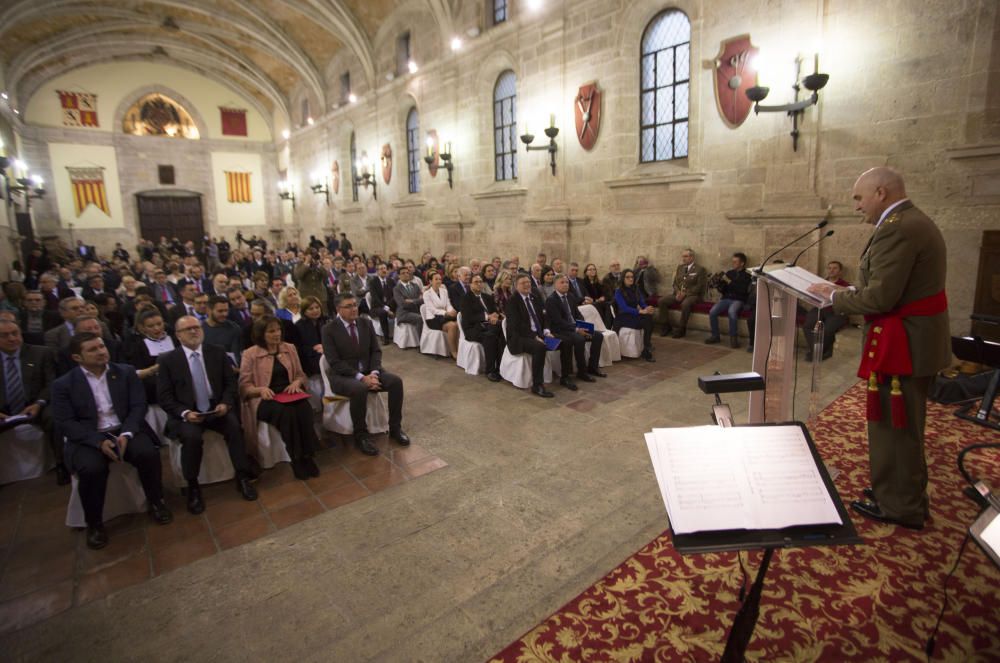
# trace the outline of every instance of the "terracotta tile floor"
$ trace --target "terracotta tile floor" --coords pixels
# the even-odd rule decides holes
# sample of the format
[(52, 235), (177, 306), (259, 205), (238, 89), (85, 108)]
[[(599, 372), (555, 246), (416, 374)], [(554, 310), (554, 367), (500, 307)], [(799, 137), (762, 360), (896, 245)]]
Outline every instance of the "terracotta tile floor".
[(0, 633), (18, 629), (225, 550), (243, 544), (341, 506), (447, 466), (446, 462), (416, 444), (403, 449), (382, 435), (376, 438), (381, 454), (376, 457), (365, 456), (353, 449), (348, 438), (332, 435), (326, 441), (334, 445), (316, 454), (322, 476), (304, 482), (295, 479), (287, 462), (265, 472), (257, 483), (260, 499), (252, 503), (242, 499), (231, 482), (202, 487), (207, 511), (195, 517), (186, 511), (184, 499), (174, 486), (165, 452), (163, 466), (167, 500), (174, 513), (174, 522), (166, 526), (155, 526), (144, 513), (122, 516), (106, 523), (111, 543), (98, 552), (86, 548), (83, 532), (64, 526), (70, 486), (56, 486), (53, 475), (0, 487)]

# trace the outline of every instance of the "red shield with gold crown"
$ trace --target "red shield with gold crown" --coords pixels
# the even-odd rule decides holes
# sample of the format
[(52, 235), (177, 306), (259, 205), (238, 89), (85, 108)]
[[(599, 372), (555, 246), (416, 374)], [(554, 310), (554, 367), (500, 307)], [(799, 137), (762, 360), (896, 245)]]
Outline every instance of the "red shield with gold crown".
[(578, 139), (582, 147), (586, 150), (591, 150), (596, 143), (599, 134), (601, 115), (602, 92), (598, 90), (596, 81), (580, 86), (574, 102), (575, 126)]
[(756, 73), (754, 59), (760, 49), (753, 46), (749, 35), (741, 35), (721, 42), (720, 52), (715, 61), (715, 97), (720, 114), (728, 127), (737, 128), (746, 120), (753, 105), (746, 95), (746, 90), (755, 85)]

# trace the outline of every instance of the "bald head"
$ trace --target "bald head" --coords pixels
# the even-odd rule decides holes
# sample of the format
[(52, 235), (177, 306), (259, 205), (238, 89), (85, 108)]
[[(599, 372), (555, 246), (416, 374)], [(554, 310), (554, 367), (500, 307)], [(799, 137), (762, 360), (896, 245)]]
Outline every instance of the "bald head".
[(893, 169), (888, 167), (877, 167), (868, 170), (861, 174), (854, 186), (852, 196), (856, 204), (856, 210), (862, 214), (864, 223), (876, 224), (885, 210), (894, 204), (906, 198), (905, 184), (901, 175)]

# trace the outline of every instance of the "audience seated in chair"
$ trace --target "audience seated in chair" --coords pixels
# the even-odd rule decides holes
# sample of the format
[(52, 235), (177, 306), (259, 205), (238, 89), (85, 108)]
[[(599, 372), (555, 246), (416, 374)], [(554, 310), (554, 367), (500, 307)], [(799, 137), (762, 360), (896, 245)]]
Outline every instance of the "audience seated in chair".
[[(560, 340), (561, 378), (559, 383), (572, 390), (578, 389), (572, 380), (574, 356), (576, 361), (576, 378), (585, 382), (595, 382), (594, 376), (607, 377), (599, 368), (600, 351), (604, 336), (597, 334), (591, 334), (577, 327), (577, 320), (582, 321), (583, 317), (569, 294), (569, 279), (564, 275), (556, 277), (553, 285), (554, 291), (549, 297), (545, 304), (546, 319), (553, 335)], [(591, 344), (589, 363), (586, 357), (586, 344), (589, 340)]]
[[(409, 446), (411, 439), (402, 431), (401, 422), (404, 391), (402, 379), (384, 370), (381, 363), (382, 351), (370, 319), (358, 318), (358, 299), (350, 293), (343, 293), (336, 298), (337, 315), (324, 328), (322, 334), (324, 360), (328, 362), (331, 388), (335, 393), (349, 398), (356, 447), (365, 455), (377, 455), (378, 451), (370, 438), (366, 423), (367, 419), (368, 394), (372, 392), (388, 391), (389, 423), (389, 436), (402, 446)], [(440, 281), (440, 275), (435, 275), (434, 279)]]
[(95, 334), (78, 333), (70, 340), (70, 353), (79, 366), (52, 383), (52, 413), (61, 434), (65, 436), (65, 458), (68, 469), (77, 475), (79, 495), (83, 505), (87, 526), (86, 540), (88, 547), (98, 549), (107, 545), (108, 539), (103, 522), (104, 501), (110, 463), (126, 461), (136, 467), (149, 505), (150, 515), (159, 524), (170, 523), (173, 517), (163, 498), (160, 455), (153, 443), (153, 435), (144, 419), (147, 407), (143, 388), (133, 366), (110, 363), (107, 350), (101, 337)]
[(394, 296), (395, 281), (388, 274), (388, 266), (383, 261), (376, 266), (376, 273), (368, 278), (368, 291), (371, 297), (371, 303), (369, 315), (380, 322), (383, 340), (383, 344), (391, 343), (391, 335), (389, 331), (389, 320), (394, 316), (393, 309), (395, 305)]
[(615, 294), (615, 301), (616, 313), (614, 323), (614, 328), (617, 333), (623, 328), (642, 330), (642, 348), (641, 358), (648, 362), (653, 362), (651, 338), (655, 308), (645, 302), (635, 283), (635, 276), (633, 270), (627, 268), (621, 275), (621, 284)]
[(396, 305), (396, 318), (397, 324), (410, 324), (415, 326), (419, 335), (423, 327), (423, 321), (420, 315), (420, 308), (423, 303), (421, 286), (413, 280), (413, 269), (409, 267), (404, 267), (399, 270), (399, 282), (393, 287), (393, 294)]
[(204, 331), (197, 319), (191, 316), (184, 316), (178, 319), (175, 330), (181, 347), (158, 356), (158, 402), (168, 416), (166, 430), (168, 435), (179, 439), (181, 446), (183, 477), (187, 483), (187, 509), (193, 514), (203, 513), (205, 506), (199, 483), (203, 452), (203, 434), (206, 429), (222, 433), (236, 474), (236, 487), (245, 500), (257, 500), (257, 493), (250, 481), (253, 477), (246, 451), (247, 447), (237, 412), (237, 377), (223, 348), (204, 342)]
[[(695, 255), (692, 249), (685, 249), (681, 254), (681, 264), (677, 267), (672, 284), (672, 292), (662, 297), (658, 304), (663, 325), (661, 336), (666, 336), (672, 332), (672, 338), (682, 338), (686, 333), (686, 329), (693, 307), (704, 298), (707, 291), (707, 272), (705, 268), (695, 263)], [(675, 304), (679, 304), (681, 308), (680, 321), (678, 327), (674, 330), (669, 323), (668, 308)]]
[(296, 324), (298, 335), (297, 349), (303, 369), (308, 377), (312, 378), (320, 374), (320, 361), (322, 357), (322, 330), (328, 320), (324, 315), (321, 303), (317, 297), (309, 296), (304, 299), (302, 306), (302, 316)]
[[(818, 319), (823, 321), (823, 347), (822, 360), (832, 357), (836, 333), (848, 325), (848, 317), (835, 313), (832, 307), (827, 307), (822, 309), (813, 308), (806, 312), (803, 328), (803, 332), (806, 342), (806, 361), (812, 361), (815, 338), (814, 330)], [(850, 283), (843, 278), (843, 264), (838, 261), (830, 261), (827, 266), (826, 280), (842, 287), (849, 287)]]
[(547, 354), (547, 349), (544, 339), (552, 335), (544, 320), (545, 316), (544, 303), (533, 293), (532, 280), (528, 274), (517, 275), (515, 282), (515, 292), (507, 304), (505, 315), (507, 322), (507, 346), (512, 354), (530, 354), (532, 362), (532, 393), (544, 398), (551, 398), (555, 395), (544, 387), (544, 371)]
[(123, 349), (126, 361), (134, 368), (145, 390), (147, 404), (157, 404), (157, 390), (156, 375), (159, 369), (156, 362), (159, 355), (175, 349), (177, 344), (174, 338), (167, 333), (163, 318), (157, 309), (147, 309), (138, 314), (136, 320), (136, 329), (138, 333), (132, 334), (125, 344)]
[(452, 307), (448, 292), (444, 286), (440, 274), (432, 273), (430, 282), (423, 294), (423, 301), (426, 306), (426, 313), (427, 317), (424, 322), (429, 329), (445, 332), (448, 343), (448, 347), (451, 357), (457, 357), (458, 343), (457, 311)]
[[(213, 295), (209, 298), (208, 317), (202, 325), (205, 343), (218, 346), (231, 356), (232, 366), (238, 366), (243, 347), (243, 331), (239, 324), (230, 319), (230, 304), (228, 299), (221, 295)], [(178, 337), (179, 342), (184, 340)]]
[(704, 343), (711, 344), (720, 343), (719, 315), (723, 313), (727, 314), (729, 322), (729, 330), (730, 346), (734, 348), (739, 347), (738, 336), (738, 322), (740, 314), (748, 299), (751, 285), (751, 275), (746, 269), (747, 256), (743, 253), (738, 252), (733, 254), (731, 261), (732, 268), (720, 276), (719, 289), (722, 298), (712, 307), (709, 313), (711, 335)]
[(465, 337), (470, 341), (482, 344), (485, 356), (485, 374), (490, 381), (497, 382), (501, 380), (499, 370), (502, 351), (505, 341), (500, 323), (502, 316), (499, 312), (492, 296), (484, 292), (484, 279), (480, 274), (471, 277), (470, 289), (461, 300), (461, 321)]

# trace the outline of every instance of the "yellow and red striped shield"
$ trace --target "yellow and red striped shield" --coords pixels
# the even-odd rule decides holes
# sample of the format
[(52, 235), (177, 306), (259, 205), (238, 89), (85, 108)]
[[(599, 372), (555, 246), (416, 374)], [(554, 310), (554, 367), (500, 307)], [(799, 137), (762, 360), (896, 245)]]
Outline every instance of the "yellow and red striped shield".
[(79, 217), (89, 205), (93, 205), (110, 217), (110, 212), (103, 174), (103, 167), (89, 167), (81, 168), (67, 167), (71, 182), (76, 216)]
[(250, 184), (250, 172), (244, 172), (224, 171), (226, 176), (227, 198), (228, 202), (233, 203), (252, 203), (252, 198)]

